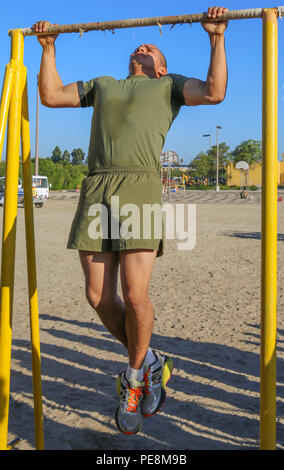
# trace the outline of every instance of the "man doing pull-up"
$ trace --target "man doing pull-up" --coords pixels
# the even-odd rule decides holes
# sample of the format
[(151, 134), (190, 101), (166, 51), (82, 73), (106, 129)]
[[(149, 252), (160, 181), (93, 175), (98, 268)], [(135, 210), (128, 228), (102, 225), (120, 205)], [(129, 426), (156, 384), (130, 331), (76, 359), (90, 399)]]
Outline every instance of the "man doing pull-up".
[[(109, 332), (127, 348), (129, 359), (128, 367), (118, 376), (117, 387), (120, 398), (115, 417), (118, 430), (128, 434), (137, 433), (141, 428), (143, 416), (151, 416), (161, 409), (166, 397), (166, 384), (171, 375), (174, 363), (171, 359), (150, 348), (153, 323), (153, 308), (148, 295), (148, 287), (156, 257), (163, 254), (163, 235), (158, 240), (150, 230), (150, 236), (144, 236), (144, 231), (137, 237), (123, 236), (123, 229), (115, 233), (109, 228), (98, 237), (92, 226), (97, 207), (101, 207), (108, 221), (116, 221), (118, 228), (122, 229), (126, 214), (112, 209), (114, 201), (119, 201), (119, 206), (133, 203), (141, 215), (146, 204), (161, 204), (160, 156), (167, 133), (182, 106), (211, 105), (220, 103), (225, 98), (227, 82), (227, 69), (224, 38), (227, 22), (214, 22), (227, 8), (209, 7), (208, 14), (210, 21), (201, 24), (209, 35), (211, 50), (209, 71), (205, 81), (174, 74), (168, 74), (166, 58), (154, 44), (141, 44), (129, 57), (129, 75), (126, 79), (118, 80), (108, 76), (100, 76), (85, 82), (80, 81), (64, 86), (56, 69), (54, 42), (57, 36), (51, 34), (39, 35), (38, 39), (43, 49), (39, 80), (39, 87), (42, 104), (52, 108), (89, 106), (94, 108), (88, 156), (89, 173), (82, 183), (79, 204), (72, 224), (67, 247), (78, 250), (85, 278), (87, 299)], [(36, 32), (44, 32), (50, 23), (40, 20), (33, 26)], [(120, 266), (120, 271), (123, 300), (117, 294), (118, 270)], [(143, 225), (143, 215), (136, 224)]]

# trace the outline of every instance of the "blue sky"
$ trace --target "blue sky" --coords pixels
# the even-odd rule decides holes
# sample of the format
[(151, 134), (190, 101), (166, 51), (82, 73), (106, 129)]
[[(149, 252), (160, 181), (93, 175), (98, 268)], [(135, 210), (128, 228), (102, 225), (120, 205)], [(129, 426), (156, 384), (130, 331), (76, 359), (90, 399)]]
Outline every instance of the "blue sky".
[[(208, 147), (208, 139), (201, 137), (205, 133), (211, 133), (213, 146), (216, 142), (216, 125), (222, 126), (220, 139), (228, 144), (232, 150), (243, 140), (251, 139), (261, 140), (262, 62), (262, 27), (261, 20), (253, 20), (231, 21), (226, 32), (226, 45), (229, 73), (227, 96), (224, 102), (216, 106), (183, 107), (167, 137), (164, 150), (173, 150), (186, 162), (191, 161), (199, 151), (206, 151)], [(166, 55), (168, 63), (168, 71), (202, 79), (206, 78), (209, 64), (210, 50), (208, 36), (199, 24), (181, 26), (177, 25), (171, 30), (167, 25), (163, 27), (161, 36), (158, 27), (153, 27), (116, 30), (114, 34), (107, 32), (91, 32), (84, 34), (81, 39), (78, 34), (67, 34), (59, 36), (56, 42), (57, 60), (57, 68), (64, 84), (80, 80), (85, 80), (102, 75), (110, 75), (118, 79), (128, 76), (128, 56), (138, 44), (147, 42), (156, 44)], [(3, 82), (5, 66), (10, 60), (10, 39), (7, 33), (9, 29), (30, 26), (39, 19), (46, 19), (53, 23), (63, 24), (156, 16), (163, 16), (203, 12), (213, 3), (207, 1), (157, 0), (144, 0), (140, 2), (105, 0), (104, 2), (92, 0), (69, 1), (51, 0), (46, 2), (14, 0), (1, 5), (0, 29), (1, 33), (0, 48), (0, 77)], [(39, 154), (42, 157), (50, 156), (53, 149), (57, 144), (63, 150), (67, 149), (71, 152), (75, 147), (80, 147), (87, 153), (90, 133), (91, 109), (49, 109), (40, 105)], [(36, 76), (39, 70), (41, 55), (41, 48), (35, 37), (26, 37), (25, 42), (25, 55), (24, 62), (28, 70), (28, 81), (32, 154), (34, 156), (35, 138), (36, 95)], [(284, 50), (284, 18), (279, 23), (279, 158), (284, 149)], [(247, 2), (228, 1), (223, 5), (231, 9), (237, 9), (281, 6), (284, 1), (259, 0)]]

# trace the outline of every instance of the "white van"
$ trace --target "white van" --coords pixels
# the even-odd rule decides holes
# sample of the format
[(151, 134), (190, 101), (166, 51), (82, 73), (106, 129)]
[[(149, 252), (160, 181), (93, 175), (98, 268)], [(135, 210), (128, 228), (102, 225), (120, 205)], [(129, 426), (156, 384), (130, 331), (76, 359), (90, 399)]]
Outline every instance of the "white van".
[(49, 185), (47, 176), (32, 176), (32, 184), (33, 188), (36, 188), (36, 196), (38, 197), (49, 198)]

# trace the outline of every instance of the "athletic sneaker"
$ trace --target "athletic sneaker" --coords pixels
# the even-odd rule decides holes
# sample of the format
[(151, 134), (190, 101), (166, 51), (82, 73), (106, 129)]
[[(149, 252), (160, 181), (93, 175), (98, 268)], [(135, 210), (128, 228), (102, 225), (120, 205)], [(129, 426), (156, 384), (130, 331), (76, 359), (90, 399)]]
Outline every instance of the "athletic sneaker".
[(169, 357), (161, 355), (156, 351), (152, 352), (156, 356), (156, 360), (149, 367), (147, 371), (144, 371), (144, 378), (145, 386), (143, 392), (144, 395), (142, 403), (142, 415), (145, 417), (149, 417), (153, 415), (159, 411), (163, 405), (166, 399), (166, 385), (171, 377), (173, 368), (173, 361)]
[(140, 383), (136, 381), (130, 383), (127, 379), (124, 370), (118, 377), (116, 387), (117, 387), (117, 391), (120, 397), (120, 402), (115, 414), (116, 425), (120, 431), (126, 434), (134, 434), (138, 433), (142, 425), (143, 417), (141, 411), (141, 406), (143, 395), (144, 382)]

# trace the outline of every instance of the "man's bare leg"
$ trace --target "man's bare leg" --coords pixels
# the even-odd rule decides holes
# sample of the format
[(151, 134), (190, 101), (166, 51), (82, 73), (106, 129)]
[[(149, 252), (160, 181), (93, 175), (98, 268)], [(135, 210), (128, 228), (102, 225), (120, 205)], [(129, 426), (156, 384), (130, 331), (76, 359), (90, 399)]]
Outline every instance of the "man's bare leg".
[(142, 368), (143, 364), (151, 339), (154, 317), (152, 305), (148, 295), (148, 287), (156, 257), (156, 251), (150, 250), (133, 250), (129, 251), (123, 251), (119, 253), (121, 277), (121, 282), (126, 312), (125, 321), (125, 330), (127, 338), (129, 361), (130, 367), (137, 370)]
[[(148, 286), (156, 256), (156, 251), (134, 250), (136, 251), (124, 251), (119, 253), (106, 253), (78, 251), (85, 276), (86, 294), (88, 301), (98, 314), (102, 322), (111, 334), (121, 342), (128, 350), (130, 367), (137, 369), (141, 368), (147, 352), (151, 337), (153, 324), (153, 308), (148, 295)], [(122, 288), (125, 304), (117, 294), (117, 285), (119, 264), (120, 262)]]
[(144, 250), (119, 252), (120, 264), (121, 282), (126, 311), (125, 320), (125, 325), (128, 347), (129, 363), (127, 369), (119, 375), (117, 382), (117, 388), (120, 394), (120, 401), (115, 416), (116, 424), (119, 430), (127, 434), (136, 434), (141, 428), (143, 417), (151, 416), (160, 410), (166, 399), (166, 391), (165, 386), (171, 376), (173, 361), (169, 358), (149, 348), (152, 332), (154, 318), (152, 305), (148, 295), (148, 287), (156, 257), (156, 251)]
[(125, 308), (124, 304), (117, 293), (117, 282), (118, 276), (119, 258), (117, 253), (104, 253), (83, 251), (79, 251), (80, 259), (85, 276), (86, 294), (88, 301), (98, 314), (102, 322), (111, 334), (116, 338), (127, 348), (127, 339), (125, 331)]

